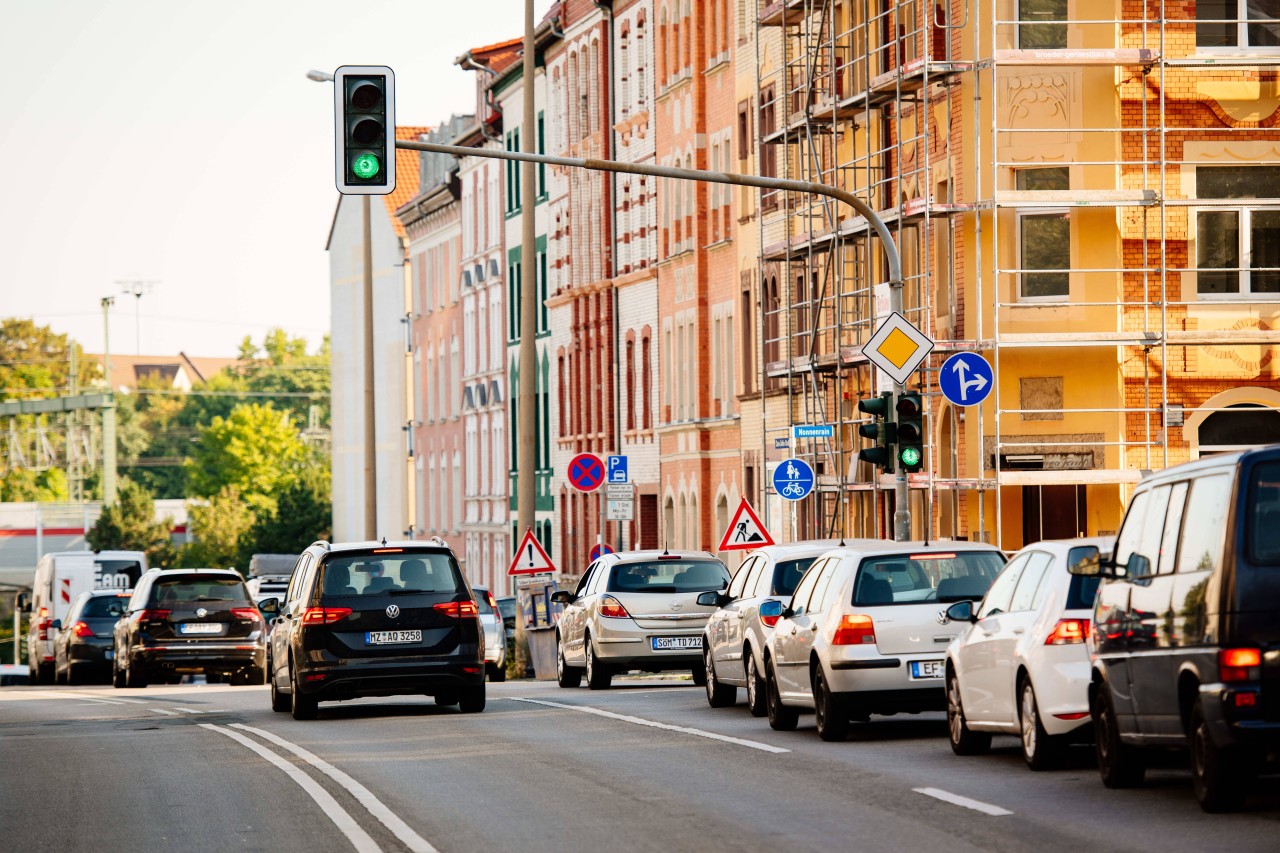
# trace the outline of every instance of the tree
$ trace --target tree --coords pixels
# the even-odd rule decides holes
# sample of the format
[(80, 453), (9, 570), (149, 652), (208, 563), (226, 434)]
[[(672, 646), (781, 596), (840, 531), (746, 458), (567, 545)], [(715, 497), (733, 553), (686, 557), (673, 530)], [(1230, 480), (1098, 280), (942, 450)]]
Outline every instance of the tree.
[(254, 512), (235, 486), (226, 486), (206, 502), (188, 504), (189, 528), (195, 540), (182, 548), (179, 557), (179, 564), (185, 567), (240, 568), (242, 574), (247, 566), (247, 559), (242, 558), (244, 542), (253, 528), (256, 518)]
[(227, 486), (235, 486), (254, 508), (271, 508), (277, 495), (295, 480), (303, 463), (309, 456), (308, 449), (301, 439), (290, 415), (269, 404), (243, 403), (236, 406), (226, 418), (216, 417), (209, 426), (201, 430), (191, 459), (187, 461), (191, 491), (198, 496), (210, 497)]
[(71, 340), (67, 335), (54, 333), (49, 326), (37, 326), (32, 320), (11, 318), (0, 321), (0, 389), (0, 399), (36, 398), (53, 396), (69, 390), (70, 356), (73, 350), (77, 358), (78, 383), (82, 389), (92, 385), (101, 374), (99, 365), (87, 361), (79, 344)]
[(86, 534), (86, 541), (93, 550), (140, 550), (146, 552), (150, 566), (160, 567), (172, 565), (174, 558), (174, 550), (170, 536), (174, 524), (171, 516), (157, 522), (152, 494), (143, 487), (127, 478), (121, 478), (115, 503), (105, 507), (98, 519)]
[(280, 494), (273, 512), (261, 512), (246, 541), (247, 548), (241, 559), (247, 564), (247, 557), (254, 553), (299, 553), (317, 539), (329, 539), (332, 524), (331, 479), (328, 465), (314, 465), (303, 470), (298, 478)]
[(0, 479), (0, 501), (9, 502), (52, 502), (68, 500), (69, 494), (68, 482), (64, 470), (57, 468), (52, 468), (41, 471), (30, 469), (13, 469)]

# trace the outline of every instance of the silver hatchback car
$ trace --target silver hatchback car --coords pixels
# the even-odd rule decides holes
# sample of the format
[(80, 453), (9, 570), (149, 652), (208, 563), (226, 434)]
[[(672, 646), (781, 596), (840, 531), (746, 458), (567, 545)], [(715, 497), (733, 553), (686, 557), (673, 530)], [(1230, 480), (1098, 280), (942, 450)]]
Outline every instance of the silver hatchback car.
[(703, 599), (719, 606), (709, 619), (704, 635), (704, 662), (707, 674), (705, 687), (710, 707), (728, 707), (736, 703), (737, 687), (746, 687), (748, 708), (753, 716), (762, 717), (766, 714), (763, 651), (778, 617), (759, 617), (760, 604), (770, 600), (787, 601), (791, 597), (805, 572), (818, 556), (838, 546), (840, 539), (804, 541), (763, 547), (750, 552), (735, 575), (726, 593), (705, 593)]
[(703, 630), (715, 606), (697, 603), (701, 593), (726, 589), (731, 578), (724, 564), (710, 553), (698, 551), (641, 551), (604, 555), (589, 566), (573, 594), (564, 589), (553, 594), (552, 600), (566, 605), (557, 626), (557, 674), (560, 687), (579, 687), (584, 671), (591, 690), (609, 688), (613, 674), (633, 669), (654, 672), (684, 669), (692, 671), (696, 684), (706, 675), (702, 660)]

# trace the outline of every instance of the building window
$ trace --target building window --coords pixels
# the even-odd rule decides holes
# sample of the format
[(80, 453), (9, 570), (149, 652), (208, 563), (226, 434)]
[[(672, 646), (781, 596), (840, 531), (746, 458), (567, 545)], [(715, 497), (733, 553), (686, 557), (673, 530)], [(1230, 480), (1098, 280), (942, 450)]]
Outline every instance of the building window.
[(652, 428), (651, 413), (651, 387), (652, 383), (651, 368), (651, 336), (647, 333), (642, 337), (641, 403), (642, 429), (647, 430)]
[(1067, 45), (1067, 23), (1068, 5), (1067, 0), (1018, 0), (1018, 47), (1025, 49), (1065, 49)]
[[(509, 160), (505, 161), (506, 169), (507, 187), (506, 210), (509, 215), (519, 211), (521, 203), (520, 172), (522, 162)], [(520, 143), (519, 130), (515, 129), (505, 135), (505, 149), (510, 152), (520, 152)]]
[[(759, 117), (758, 124), (760, 143), (759, 165), (760, 175), (767, 177), (777, 177), (777, 145), (764, 143), (765, 137), (777, 131), (775, 88), (771, 85), (763, 90), (760, 95)], [(778, 190), (762, 191), (761, 204), (766, 211), (776, 209), (778, 205)]]
[(1196, 47), (1219, 48), (1251, 48), (1258, 47), (1271, 48), (1280, 47), (1280, 13), (1275, 4), (1258, 0), (1198, 0), (1196, 7)]
[(741, 361), (742, 367), (742, 386), (744, 394), (751, 394), (754, 390), (755, 356), (754, 325), (755, 309), (752, 284), (752, 272), (743, 270), (742, 275), (740, 300), (741, 306), (740, 315), (743, 325)]
[[(539, 154), (546, 154), (545, 142), (544, 113), (540, 110), (537, 115), (537, 150)], [(541, 198), (545, 199), (547, 195), (546, 184), (546, 167), (545, 163), (537, 163), (537, 195)]]
[[(1019, 265), (1021, 272), (1019, 278), (1019, 297), (1023, 299), (1065, 297), (1069, 295), (1070, 239), (1070, 216), (1066, 209), (1037, 210), (1018, 214)], [(1017, 191), (1069, 190), (1069, 171), (1067, 167), (1018, 169), (1015, 174)]]
[(626, 406), (626, 431), (634, 431), (636, 427), (635, 406), (635, 343), (633, 339), (627, 339), (625, 346), (625, 376), (626, 384), (625, 388)]
[[(1280, 295), (1280, 207), (1242, 204), (1238, 206), (1203, 208), (1196, 212), (1197, 291), (1201, 296)], [(1208, 166), (1196, 168), (1197, 197), (1201, 199), (1237, 199), (1280, 198), (1280, 166)]]

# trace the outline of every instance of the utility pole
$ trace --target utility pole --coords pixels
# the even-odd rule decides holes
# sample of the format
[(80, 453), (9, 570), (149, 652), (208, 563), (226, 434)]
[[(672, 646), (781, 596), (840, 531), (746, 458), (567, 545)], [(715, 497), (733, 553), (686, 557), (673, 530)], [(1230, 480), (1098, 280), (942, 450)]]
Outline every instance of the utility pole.
[(123, 294), (132, 294), (135, 298), (135, 321), (136, 343), (136, 354), (141, 355), (140, 318), (140, 301), (143, 295), (149, 294), (154, 288), (155, 281), (133, 280), (119, 281), (116, 283), (121, 286)]
[(362, 195), (363, 295), (363, 331), (364, 417), (364, 513), (366, 538), (371, 541), (377, 540), (377, 499), (374, 372), (374, 332), (373, 313), (374, 309), (373, 288), (371, 224), (371, 204), (369, 195)]
[[(104, 507), (113, 504), (116, 498), (116, 434), (115, 411), (113, 403), (103, 408), (102, 417), (102, 443), (103, 463), (102, 474), (102, 495)], [(113, 401), (113, 390), (111, 382), (111, 370), (109, 332), (109, 312), (115, 301), (114, 295), (101, 298), (104, 322), (104, 375), (107, 386), (107, 400)]]

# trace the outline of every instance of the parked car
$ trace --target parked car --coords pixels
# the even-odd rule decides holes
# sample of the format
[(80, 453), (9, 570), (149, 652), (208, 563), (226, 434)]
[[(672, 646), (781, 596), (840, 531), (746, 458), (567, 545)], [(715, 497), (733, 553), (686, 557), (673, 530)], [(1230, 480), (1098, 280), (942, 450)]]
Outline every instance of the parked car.
[(704, 634), (705, 689), (711, 707), (726, 707), (735, 704), (738, 687), (746, 687), (748, 708), (753, 716), (761, 717), (766, 715), (763, 649), (778, 617), (759, 617), (759, 605), (767, 600), (789, 601), (804, 573), (818, 556), (838, 545), (840, 540), (812, 540), (787, 544), (767, 546), (752, 551), (746, 556), (725, 593), (705, 593), (700, 600), (718, 607), (709, 619)]
[(765, 647), (766, 703), (770, 726), (777, 730), (794, 730), (801, 710), (814, 710), (818, 733), (825, 740), (843, 740), (853, 719), (867, 721), (871, 714), (914, 713), (944, 709), (945, 648), (959, 632), (955, 625), (939, 626), (940, 603), (981, 599), (1005, 562), (1002, 552), (988, 545), (952, 541), (927, 543), (878, 540), (848, 540), (845, 545), (823, 553), (806, 572), (788, 606), (773, 600), (760, 605), (761, 617), (780, 616)]
[(65, 623), (55, 619), (51, 626), (58, 631), (55, 646), (54, 681), (71, 685), (83, 684), (90, 676), (95, 676), (103, 683), (111, 683), (114, 653), (113, 628), (119, 618), (124, 615), (131, 592), (117, 592), (110, 589), (82, 593), (72, 602)]
[(578, 687), (584, 674), (591, 689), (608, 689), (614, 674), (633, 669), (649, 671), (691, 670), (696, 683), (701, 684), (707, 673), (702, 658), (703, 630), (715, 604), (698, 604), (700, 593), (725, 589), (731, 580), (726, 566), (710, 553), (699, 551), (636, 551), (606, 554), (592, 562), (573, 593), (563, 590), (554, 593), (551, 600), (566, 605), (556, 629), (558, 682), (561, 687)]
[(1089, 640), (1092, 662), (1090, 702), (1102, 782), (1112, 788), (1133, 787), (1143, 782), (1148, 749), (1189, 748), (1195, 794), (1204, 811), (1215, 812), (1238, 808), (1267, 756), (1280, 748), (1280, 444), (1257, 450), (1216, 455), (1161, 471), (1145, 479), (1134, 492), (1118, 535), (1113, 555), (1073, 566), (1072, 572), (1101, 576)]
[(516, 599), (512, 596), (500, 597), (495, 600), (495, 604), (496, 608), (501, 615), (505, 630), (506, 637), (513, 640), (515, 633), (516, 605)]
[(951, 746), (957, 756), (985, 752), (990, 746), (992, 733), (1020, 734), (1024, 760), (1033, 771), (1059, 766), (1066, 744), (1090, 732), (1088, 693), (1091, 666), (1085, 640), (1089, 632), (1098, 579), (1069, 574), (1069, 566), (1113, 550), (1114, 538), (1082, 538), (1037, 542), (1014, 554), (979, 604), (960, 601), (948, 608), (943, 618), (961, 626), (961, 632), (947, 649), (947, 708)]
[(0, 687), (13, 686), (21, 686), (29, 684), (29, 667), (24, 664), (0, 664)]
[(484, 631), (485, 647), (485, 665), (489, 680), (493, 682), (504, 682), (506, 678), (506, 654), (507, 648), (505, 628), (492, 593), (487, 587), (472, 586), (478, 608), (480, 621)]
[(262, 553), (251, 555), (246, 585), (255, 601), (262, 601), (269, 597), (284, 598), (292, 572), (298, 560), (298, 555)]
[(177, 681), (186, 673), (230, 679), (233, 684), (263, 684), (265, 675), (265, 624), (257, 606), (252, 602), (242, 576), (234, 570), (216, 569), (154, 570), (143, 575), (131, 596), (125, 615), (114, 625), (114, 682), (115, 687), (143, 688), (152, 680)]
[(274, 711), (291, 711), (295, 719), (314, 719), (319, 702), (405, 694), (431, 694), (440, 705), (458, 705), (463, 713), (477, 713), (485, 708), (485, 643), (477, 601), (463, 576), (452, 551), (440, 540), (375, 545), (370, 543), (332, 544), (317, 541), (304, 552), (292, 577), (272, 638), (271, 704)]

